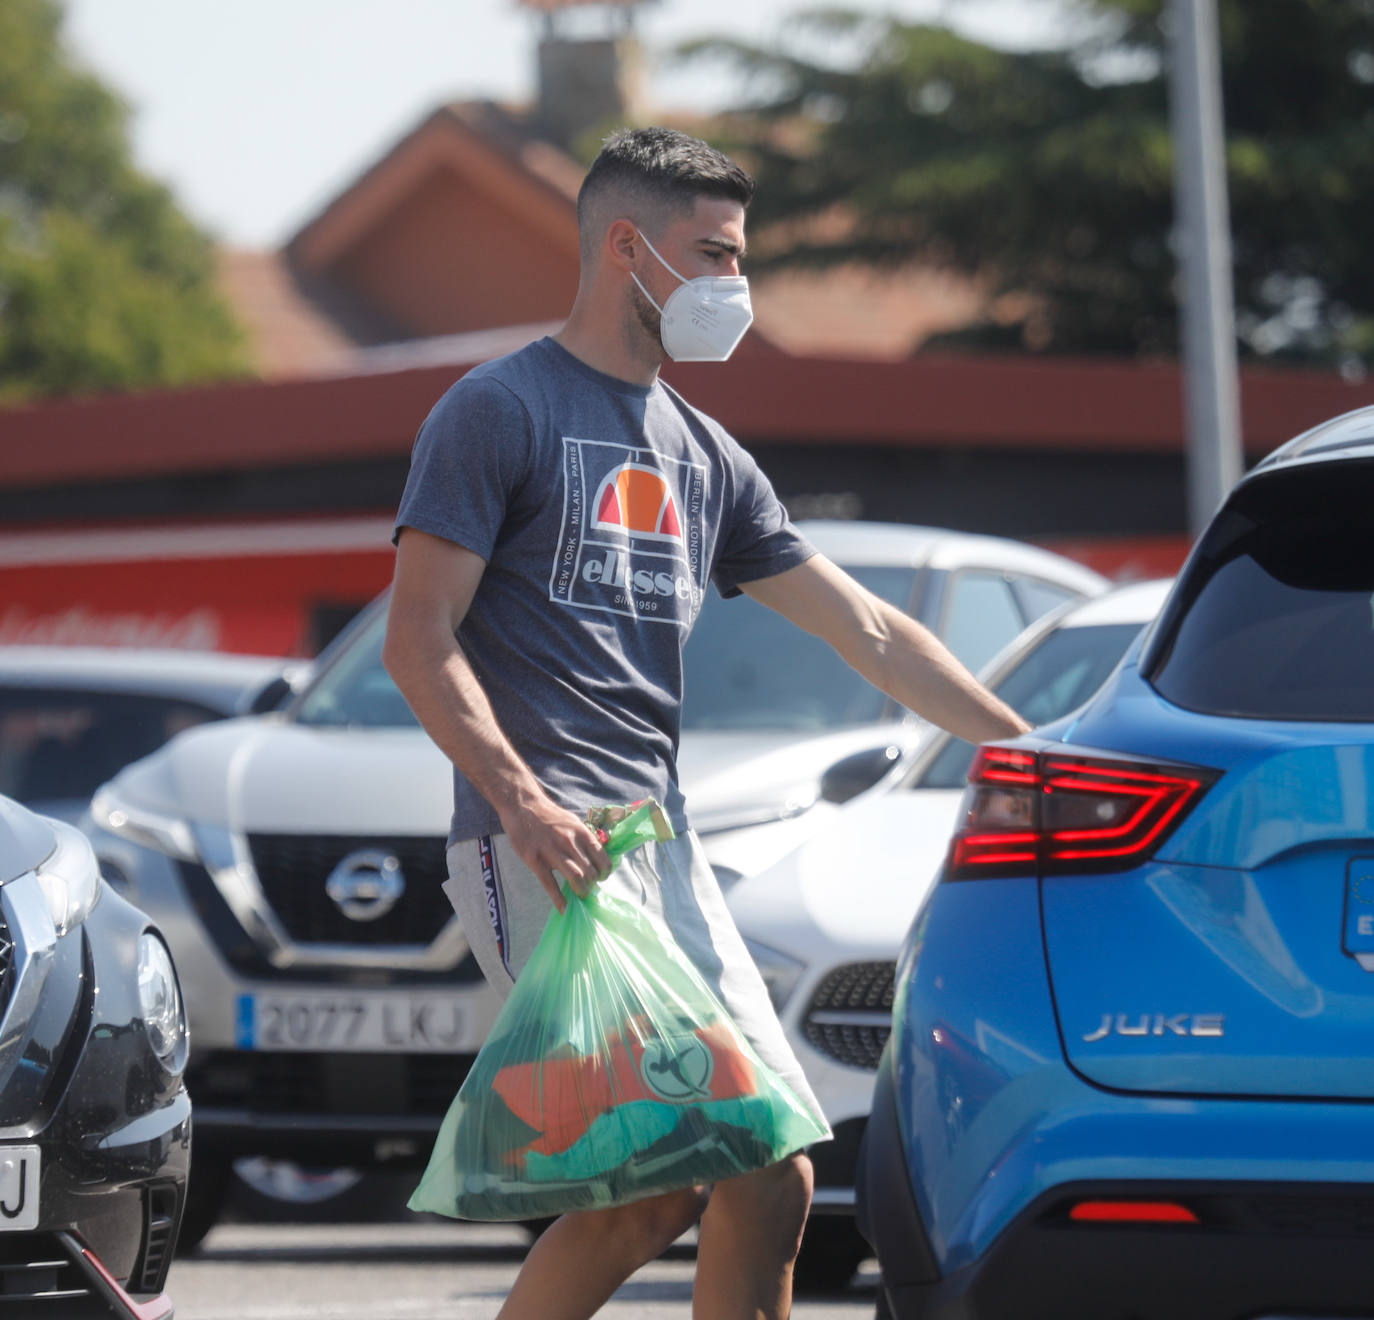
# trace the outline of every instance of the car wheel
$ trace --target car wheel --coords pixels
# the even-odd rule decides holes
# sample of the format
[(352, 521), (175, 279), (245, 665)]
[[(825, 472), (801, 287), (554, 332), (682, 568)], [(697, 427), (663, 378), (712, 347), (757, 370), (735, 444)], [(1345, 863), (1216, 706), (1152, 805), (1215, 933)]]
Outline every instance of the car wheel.
[(852, 1218), (837, 1216), (823, 1216), (808, 1222), (793, 1272), (794, 1289), (803, 1292), (837, 1292), (847, 1287), (861, 1263), (872, 1254), (870, 1247), (860, 1234)]
[(232, 1172), (229, 1162), (210, 1162), (193, 1159), (186, 1190), (185, 1201), (176, 1249), (176, 1255), (189, 1255), (197, 1249), (221, 1216), (229, 1189)]

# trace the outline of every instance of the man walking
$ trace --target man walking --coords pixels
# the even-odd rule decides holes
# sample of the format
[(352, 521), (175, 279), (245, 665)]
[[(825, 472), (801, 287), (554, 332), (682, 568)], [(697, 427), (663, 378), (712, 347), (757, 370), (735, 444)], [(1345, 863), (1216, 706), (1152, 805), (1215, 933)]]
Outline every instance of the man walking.
[[(440, 400), (421, 430), (397, 521), (397, 556), (384, 661), (419, 720), (456, 767), (447, 889), (485, 975), (504, 994), (518, 977), (565, 879), (580, 894), (600, 880), (665, 921), (757, 1052), (820, 1114), (687, 820), (675, 770), (684, 643), (709, 582), (729, 596), (741, 591), (827, 641), (858, 671), (907, 707), (973, 742), (1016, 734), (1027, 725), (979, 685), (925, 628), (869, 593), (812, 548), (791, 524), (760, 469), (726, 432), (657, 378), (663, 359), (724, 361), (751, 321), (747, 284), (738, 271), (753, 180), (727, 157), (687, 135), (656, 128), (615, 134), (592, 165), (578, 196), (581, 278), (571, 315), (560, 333), (471, 371)], [(593, 1315), (625, 1279), (701, 1218), (694, 1303), (696, 1320), (781, 1319), (790, 1311), (791, 1273), (811, 1195), (810, 1161), (799, 1154), (758, 1172), (613, 1209), (565, 1214), (536, 1241), (499, 1315), (507, 1320), (576, 1320)], [(662, 801), (680, 837), (655, 847), (655, 877), (622, 865), (610, 878), (607, 854), (581, 817), (589, 806), (648, 797)]]

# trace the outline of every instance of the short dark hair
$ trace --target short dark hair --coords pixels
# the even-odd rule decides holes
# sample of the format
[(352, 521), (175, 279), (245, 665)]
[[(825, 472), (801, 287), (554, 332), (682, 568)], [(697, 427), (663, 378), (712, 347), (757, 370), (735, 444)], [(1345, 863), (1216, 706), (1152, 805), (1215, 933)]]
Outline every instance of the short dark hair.
[(616, 207), (628, 206), (638, 214), (686, 213), (701, 196), (732, 200), (747, 208), (756, 187), (751, 176), (729, 157), (704, 141), (675, 130), (660, 127), (621, 130), (607, 138), (581, 185), (576, 204), (585, 253), (598, 236), (591, 233), (604, 201), (612, 201)]

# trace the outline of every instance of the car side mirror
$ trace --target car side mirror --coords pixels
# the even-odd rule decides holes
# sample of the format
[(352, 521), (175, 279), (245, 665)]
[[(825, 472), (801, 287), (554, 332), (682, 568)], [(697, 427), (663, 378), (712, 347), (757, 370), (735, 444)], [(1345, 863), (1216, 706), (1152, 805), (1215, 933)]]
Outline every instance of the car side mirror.
[(246, 710), (247, 714), (262, 714), (281, 709), (305, 686), (310, 674), (310, 666), (306, 664), (292, 665), (286, 672), (270, 680), (254, 695)]
[(878, 783), (896, 763), (901, 755), (901, 748), (892, 743), (881, 747), (869, 748), (845, 757), (828, 768), (820, 779), (820, 795), (823, 800), (837, 804), (844, 803)]
[(261, 716), (272, 710), (280, 710), (294, 696), (298, 689), (298, 684), (292, 682), (290, 674), (280, 674), (280, 676), (268, 681), (255, 693), (245, 713), (251, 716)]

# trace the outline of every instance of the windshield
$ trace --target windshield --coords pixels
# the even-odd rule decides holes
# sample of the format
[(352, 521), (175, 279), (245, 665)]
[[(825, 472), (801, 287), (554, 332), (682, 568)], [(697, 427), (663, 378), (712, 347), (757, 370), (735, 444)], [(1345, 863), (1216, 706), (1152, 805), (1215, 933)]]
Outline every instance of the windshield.
[[(821, 732), (882, 719), (889, 708), (888, 699), (847, 665), (829, 645), (805, 633), (772, 610), (745, 597), (728, 599), (709, 593), (684, 650), (685, 685), (682, 730), (752, 730)], [(847, 571), (872, 592), (905, 611), (911, 607), (916, 571), (909, 567), (845, 565)]]
[[(1117, 624), (1109, 625), (1055, 628), (991, 687), (1004, 701), (1036, 727), (1066, 715), (1087, 701), (1109, 676), (1144, 624)], [(951, 737), (912, 788), (963, 788), (974, 750), (970, 743)]]
[(355, 633), (335, 663), (329, 665), (305, 694), (294, 716), (297, 722), (308, 725), (386, 727), (418, 727), (417, 720), (382, 664), (386, 617), (385, 611), (378, 611), (372, 620)]
[[(684, 729), (780, 730), (822, 731), (882, 719), (888, 704), (885, 696), (850, 669), (828, 645), (803, 633), (773, 611), (745, 597), (729, 600), (709, 593), (685, 649)], [(335, 663), (326, 667), (302, 699), (294, 718), (304, 725), (384, 727), (416, 727), (417, 721), (383, 666), (381, 656), (385, 633), (385, 612), (380, 612), (351, 639)], [(909, 608), (916, 579), (912, 567), (849, 567), (848, 571), (876, 594), (901, 608)]]

